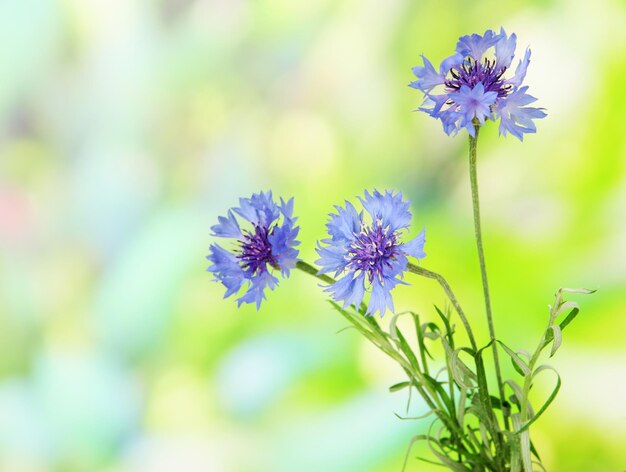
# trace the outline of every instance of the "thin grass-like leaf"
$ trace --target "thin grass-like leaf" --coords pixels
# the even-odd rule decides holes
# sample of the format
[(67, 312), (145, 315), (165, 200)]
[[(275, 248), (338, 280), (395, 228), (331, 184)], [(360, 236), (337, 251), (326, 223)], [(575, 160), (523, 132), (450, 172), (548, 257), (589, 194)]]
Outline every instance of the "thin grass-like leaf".
[(435, 305), (436, 311), (442, 320), (446, 329), (445, 334), (448, 342), (452, 349), (456, 348), (455, 347), (453, 335), (454, 331), (451, 325), (448, 317)]
[(532, 463), (530, 447), (530, 439), (528, 430), (522, 430), (522, 424), (521, 415), (517, 413), (511, 416), (512, 421), (514, 430), (519, 436), (519, 445), (523, 468), (524, 472), (533, 472), (532, 467)]
[(531, 439), (530, 444), (530, 448), (533, 455), (540, 461), (541, 461), (541, 457), (539, 456), (538, 452), (533, 443)]
[(440, 382), (426, 374), (424, 374), (424, 378), (437, 393), (443, 402), (447, 409), (449, 414), (454, 418), (455, 412), (455, 407), (447, 393)]
[(404, 354), (409, 361), (411, 365), (416, 371), (420, 372), (421, 371), (416, 355), (410, 347), (406, 339), (399, 329), (397, 327), (395, 331), (396, 337), (396, 344), (399, 348)]
[(428, 365), (426, 357), (427, 355), (432, 361), (435, 358), (432, 356), (425, 343), (425, 338), (420, 319), (418, 314), (412, 313), (413, 317), (420, 355), (425, 372), (428, 373)]
[[(514, 392), (511, 398), (511, 402), (515, 404), (521, 412), (521, 400), (523, 395), (522, 388), (514, 380), (510, 379), (503, 383), (510, 388)], [(530, 417), (534, 416), (533, 415), (532, 409), (529, 402), (527, 402), (527, 406), (528, 410), (527, 412)]]
[[(563, 320), (558, 325), (562, 333), (564, 328), (572, 322), (574, 318), (578, 315), (579, 311), (579, 307), (574, 307)], [(542, 346), (542, 349), (546, 347), (554, 338), (554, 333), (550, 330), (546, 332), (545, 340)]]
[(422, 456), (416, 456), (416, 459), (421, 461), (427, 463), (438, 466), (443, 467), (447, 467), (447, 466), (441, 463), (421, 457)]
[(554, 311), (554, 318), (556, 318), (562, 314), (570, 311), (573, 309), (579, 309), (579, 306), (577, 302), (573, 301), (565, 301), (558, 305)]
[(547, 370), (554, 372), (557, 377), (557, 382), (555, 387), (551, 393), (546, 401), (533, 417), (521, 427), (520, 432), (523, 432), (527, 430), (531, 424), (535, 422), (545, 411), (555, 398), (559, 391), (561, 386), (561, 381), (560, 377), (558, 373), (553, 367), (547, 365), (543, 365), (534, 370), (532, 377), (533, 379), (541, 372)]
[[(509, 439), (508, 439), (510, 446), (510, 472), (520, 472), (521, 470), (522, 462), (519, 439), (509, 432), (507, 431)], [(515, 422), (514, 425), (515, 428)]]
[(406, 416), (402, 416), (394, 412), (394, 414), (398, 419), (403, 420), (420, 420), (426, 418), (431, 415), (435, 413), (435, 411), (433, 410), (429, 410), (429, 411), (422, 415), (411, 417)]
[(467, 392), (465, 389), (461, 389), (460, 393), (460, 397), (459, 399), (457, 416), (458, 422), (461, 425), (465, 424), (464, 423), (466, 407)]
[(405, 457), (404, 464), (403, 462), (402, 472), (403, 472), (407, 469), (406, 468), (411, 450), (414, 444), (418, 441), (424, 440), (428, 440), (428, 435), (420, 434), (419, 435), (413, 436), (410, 441), (407, 450)]
[(552, 325), (551, 324), (550, 329), (553, 335), (553, 339), (554, 339), (550, 355), (552, 358), (560, 346), (562, 341), (562, 334), (561, 327), (557, 325)]
[(513, 363), (515, 370), (523, 376), (527, 376), (531, 374), (530, 368), (528, 366), (515, 352), (505, 345), (502, 341), (498, 341), (498, 342), (509, 356)]
[(413, 382), (407, 381), (403, 381), (405, 382), (400, 382), (393, 385), (389, 387), (389, 391), (391, 392), (395, 392), (411, 386)]
[(402, 312), (394, 314), (391, 318), (389, 324), (389, 334), (390, 334), (392, 338), (397, 340), (397, 320), (402, 316), (408, 314), (413, 314), (409, 311), (404, 311), (406, 312)]
[(458, 357), (463, 350), (473, 356), (475, 352), (470, 349), (465, 347), (452, 350), (446, 339), (442, 337), (441, 340), (445, 350), (453, 377), (455, 381), (461, 388), (470, 389), (474, 388), (474, 383), (477, 379), (476, 374)]
[(592, 294), (596, 292), (597, 291), (596, 289), (576, 288), (562, 288), (560, 289), (562, 292), (575, 293), (588, 294)]

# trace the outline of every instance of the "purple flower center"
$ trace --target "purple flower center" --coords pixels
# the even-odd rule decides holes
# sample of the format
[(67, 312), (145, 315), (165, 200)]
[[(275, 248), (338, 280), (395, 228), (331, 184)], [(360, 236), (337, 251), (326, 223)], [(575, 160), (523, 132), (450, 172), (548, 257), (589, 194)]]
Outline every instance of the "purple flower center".
[(236, 256), (240, 259), (242, 268), (251, 275), (255, 275), (266, 271), (268, 264), (274, 268), (278, 268), (278, 264), (276, 259), (272, 253), (272, 247), (267, 237), (272, 233), (273, 228), (271, 229), (261, 226), (255, 226), (253, 233), (245, 231), (242, 242), (240, 240), (241, 248), (241, 253)]
[(511, 85), (505, 84), (502, 77), (507, 69), (506, 67), (497, 67), (496, 61), (485, 58), (481, 63), (468, 56), (461, 64), (450, 69), (449, 73), (450, 77), (446, 79), (444, 83), (451, 93), (457, 91), (464, 85), (472, 89), (480, 82), (482, 83), (486, 92), (496, 92), (499, 98), (505, 97), (511, 91)]
[(391, 262), (395, 260), (398, 244), (396, 232), (383, 229), (381, 221), (377, 221), (371, 226), (363, 226), (360, 232), (352, 243), (348, 249), (347, 259), (349, 260), (348, 267), (351, 270), (360, 270), (367, 274), (370, 282), (376, 277), (382, 278), (384, 268), (392, 266)]

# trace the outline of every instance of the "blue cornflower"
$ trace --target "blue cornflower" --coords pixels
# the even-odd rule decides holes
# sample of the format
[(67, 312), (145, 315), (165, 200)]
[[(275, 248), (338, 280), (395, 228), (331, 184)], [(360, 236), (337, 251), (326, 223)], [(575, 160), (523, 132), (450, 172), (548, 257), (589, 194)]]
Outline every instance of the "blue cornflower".
[(408, 227), (411, 219), (410, 203), (403, 200), (402, 194), (382, 193), (375, 190), (372, 195), (366, 191), (363, 198), (358, 197), (368, 216), (363, 211), (358, 212), (350, 202), (346, 201), (345, 208), (336, 205), (337, 214), (331, 213), (327, 228), (330, 238), (322, 240), (323, 246), (318, 242), (317, 251), (320, 257), (316, 263), (321, 267), (320, 274), (332, 272), (336, 278), (341, 276), (335, 283), (325, 288), (335, 301), (344, 301), (344, 308), (352, 304), (359, 307), (367, 290), (372, 292), (366, 314), (372, 315), (378, 311), (382, 317), (388, 307), (393, 313), (394, 309), (390, 292), (399, 284), (406, 284), (401, 280), (406, 270), (409, 256), (419, 259), (424, 258), (425, 230), (412, 240), (406, 243), (400, 242), (401, 230)]
[[(221, 282), (226, 288), (225, 298), (238, 292), (244, 283), (249, 284), (246, 291), (238, 300), (238, 307), (243, 303), (256, 303), (257, 309), (265, 298), (265, 289), (274, 290), (279, 280), (273, 274), (273, 270), (279, 270), (283, 277), (288, 277), (290, 269), (294, 268), (298, 258), (298, 250), (294, 247), (300, 244), (296, 239), (299, 229), (295, 224), (297, 218), (293, 218), (293, 197), (286, 203), (281, 197), (279, 206), (274, 202), (271, 192), (254, 194), (249, 198), (239, 198), (239, 207), (231, 208), (226, 217), (218, 216), (218, 224), (211, 227), (214, 236), (236, 239), (235, 247), (229, 251), (216, 244), (212, 244), (207, 259), (212, 263), (206, 270), (213, 273), (215, 280)], [(251, 224), (251, 229), (241, 229), (234, 213)]]
[[(483, 36), (476, 34), (461, 37), (458, 42), (455, 53), (443, 61), (437, 71), (429, 60), (422, 55), (424, 65), (412, 68), (417, 79), (408, 85), (425, 93), (425, 101), (420, 110), (441, 121), (445, 132), (449, 135), (458, 133), (462, 128), (466, 128), (471, 136), (475, 136), (474, 123), (484, 124), (485, 119), (500, 120), (499, 133), (505, 136), (510, 133), (523, 141), (523, 133), (536, 133), (536, 128), (532, 120), (543, 118), (547, 115), (542, 108), (527, 107), (537, 99), (527, 93), (528, 86), (522, 86), (530, 60), (531, 52), (527, 49), (523, 58), (516, 67), (514, 75), (508, 79), (503, 76), (512, 64), (516, 46), (516, 34), (508, 36), (502, 27), (499, 35), (489, 29)], [(484, 56), (492, 47), (495, 55), (490, 58)]]

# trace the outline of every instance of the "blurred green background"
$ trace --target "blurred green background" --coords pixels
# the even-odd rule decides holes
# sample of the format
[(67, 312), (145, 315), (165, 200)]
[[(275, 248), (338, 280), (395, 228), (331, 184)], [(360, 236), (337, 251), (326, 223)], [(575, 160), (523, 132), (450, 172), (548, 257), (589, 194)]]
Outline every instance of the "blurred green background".
[[(550, 472), (622, 472), (626, 466), (626, 128), (626, 3), (615, 0), (577, 1), (241, 0), (5, 0), (0, 3), (0, 471), (4, 472), (66, 471), (367, 472), (399, 471), (411, 436), (424, 431), (429, 421), (400, 421), (392, 412), (405, 413), (406, 392), (388, 393), (387, 386), (404, 379), (395, 366), (351, 331), (324, 300), (316, 281), (299, 272), (284, 280), (258, 313), (250, 305), (239, 310), (205, 271), (211, 224), (242, 196), (272, 188), (275, 195), (294, 196), (301, 226), (302, 258), (311, 261), (331, 206), (373, 188), (399, 190), (413, 202), (414, 234), (426, 225), (428, 237), (424, 266), (446, 275), (485, 342), (486, 333), (470, 211), (465, 136), (446, 137), (437, 121), (413, 111), (422, 100), (407, 84), (422, 52), (436, 63), (451, 53), (459, 36), (502, 26), (518, 35), (518, 54), (529, 44), (534, 52), (526, 83), (549, 115), (523, 143), (498, 137), (493, 123), (480, 134), (479, 167), (486, 248), (498, 335), (515, 349), (534, 349), (557, 287), (566, 286), (599, 288), (594, 296), (578, 297), (583, 313), (565, 332), (563, 347), (551, 362), (562, 374), (563, 387), (557, 401), (531, 431)], [(397, 310), (413, 309), (434, 320), (433, 303), (445, 306), (443, 294), (431, 281), (413, 279), (395, 292)], [(547, 378), (535, 388), (537, 406), (552, 387)], [(407, 471), (440, 470), (411, 459)], [(418, 415), (423, 406), (414, 398), (410, 413)]]

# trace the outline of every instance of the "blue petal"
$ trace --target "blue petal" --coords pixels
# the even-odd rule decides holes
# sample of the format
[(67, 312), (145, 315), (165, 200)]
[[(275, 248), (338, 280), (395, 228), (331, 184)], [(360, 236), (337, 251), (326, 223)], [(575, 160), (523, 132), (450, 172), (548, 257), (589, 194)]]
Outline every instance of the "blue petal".
[(424, 102), (422, 106), (417, 110), (427, 112), (431, 116), (435, 118), (440, 118), (441, 110), (446, 103), (449, 99), (449, 95), (447, 94), (433, 95), (435, 94), (426, 94)]
[(456, 135), (462, 126), (461, 125), (464, 115), (460, 113), (450, 109), (440, 113), (440, 117), (444, 131), (448, 135)]
[(484, 54), (488, 49), (496, 44), (500, 40), (501, 36), (496, 34), (491, 30), (487, 30), (483, 36), (477, 34), (473, 34), (470, 36), (462, 36), (459, 40), (456, 47), (457, 52), (464, 57), (468, 56), (478, 62), (480, 62)]
[(415, 76), (418, 77), (418, 80), (410, 83), (409, 85), (426, 93), (435, 87), (444, 83), (445, 79), (444, 75), (437, 72), (430, 61), (423, 55), (422, 56), (424, 66), (417, 66), (412, 69)]
[(301, 243), (295, 239), (299, 232), (299, 227), (293, 227), (290, 219), (285, 224), (279, 227), (275, 227), (274, 231), (267, 237), (272, 247), (272, 254), (275, 258), (281, 270), (282, 277), (289, 277), (290, 269), (294, 268), (298, 259), (299, 251), (294, 247)]
[(335, 283), (325, 288), (324, 291), (329, 292), (334, 300), (339, 302), (343, 301), (343, 308), (353, 305), (358, 308), (364, 296), (365, 291), (364, 284), (364, 277), (362, 274), (358, 276), (354, 277), (353, 274), (347, 274)]
[(440, 73), (444, 76), (454, 67), (459, 65), (463, 62), (464, 56), (456, 52), (454, 54), (443, 60), (440, 66)]
[[(387, 266), (383, 272), (383, 277), (386, 279), (390, 279), (395, 281), (394, 287), (397, 284), (410, 285), (401, 279), (406, 271), (408, 263), (408, 259), (405, 253), (401, 250), (396, 253), (395, 258), (389, 261)], [(400, 279), (396, 278), (400, 276)]]
[(375, 278), (372, 284), (372, 289), (367, 311), (366, 315), (373, 315), (379, 311), (381, 318), (385, 313), (388, 308), (392, 312), (394, 312), (393, 300), (391, 296), (390, 292), (395, 286), (392, 279), (385, 279), (385, 285)]
[(347, 263), (346, 257), (347, 255), (347, 247), (342, 243), (330, 240), (323, 240), (330, 245), (324, 247), (319, 244), (319, 241), (316, 250), (320, 258), (315, 262), (320, 267), (319, 274), (333, 272), (337, 275), (346, 269)]
[(501, 29), (500, 35), (501, 37), (495, 45), (496, 65), (498, 69), (509, 67), (515, 54), (516, 42), (516, 36), (514, 33), (508, 38), (503, 27)]
[(273, 200), (271, 191), (267, 192), (261, 192), (257, 194), (253, 194), (250, 198), (239, 198), (240, 207), (234, 209), (235, 212), (253, 224), (268, 227), (279, 217), (279, 209)]
[(218, 224), (211, 227), (214, 236), (222, 237), (235, 238), (240, 238), (243, 236), (237, 221), (232, 211), (229, 209), (227, 218), (218, 215)]
[(372, 195), (367, 191), (364, 192), (364, 198), (359, 197), (359, 199), (374, 221), (381, 220), (383, 228), (389, 228), (393, 231), (410, 226), (411, 214), (409, 210), (410, 204), (408, 201), (404, 201), (401, 192), (395, 195), (387, 190), (384, 195), (375, 189)]
[(239, 291), (244, 281), (245, 277), (244, 271), (241, 268), (235, 255), (227, 251), (217, 244), (210, 245), (210, 254), (206, 257), (212, 264), (206, 270), (212, 272), (216, 281), (220, 282), (225, 286), (227, 290), (223, 298), (225, 298)]
[(243, 198), (239, 198), (239, 207), (235, 207), (234, 211), (242, 217), (254, 225), (259, 225), (259, 217), (255, 208), (252, 206), (250, 198), (245, 198), (241, 197)]
[(405, 253), (417, 259), (421, 259), (427, 256), (424, 251), (424, 247), (426, 239), (425, 227), (417, 236), (403, 245), (403, 249)]
[(474, 127), (472, 123), (474, 118), (477, 118), (481, 124), (484, 124), (485, 118), (491, 118), (492, 114), (491, 107), (495, 102), (498, 96), (496, 92), (485, 92), (484, 85), (479, 81), (472, 90), (464, 84), (458, 92), (454, 96), (454, 103), (459, 106), (458, 111), (464, 115), (463, 125), (465, 126), (473, 137)]
[(546, 115), (542, 108), (528, 107), (524, 106), (536, 101), (536, 98), (526, 93), (529, 87), (525, 86), (517, 90), (502, 100), (497, 109), (496, 112), (500, 119), (499, 134), (505, 136), (510, 133), (522, 141), (524, 133), (532, 133), (536, 132), (536, 126), (532, 120), (544, 118)]
[(516, 66), (515, 74), (512, 78), (506, 81), (506, 83), (511, 85), (515, 88), (519, 88), (523, 82), (526, 75), (528, 66), (530, 62), (531, 51), (528, 47), (525, 53), (524, 59), (519, 62), (517, 68)]
[(287, 202), (284, 201), (282, 197), (281, 196), (280, 203), (281, 201), (280, 210), (281, 212), (286, 219), (293, 219), (294, 199), (292, 196)]
[(243, 296), (237, 299), (238, 307), (245, 303), (255, 303), (258, 310), (262, 301), (265, 300), (265, 289), (269, 287), (271, 291), (278, 285), (278, 279), (268, 272), (264, 271), (250, 279), (250, 286)]
[(326, 225), (328, 232), (331, 236), (333, 241), (350, 241), (354, 239), (354, 234), (360, 231), (362, 219), (354, 207), (350, 202), (345, 201), (346, 209), (336, 205), (337, 214), (330, 214), (330, 220)]

